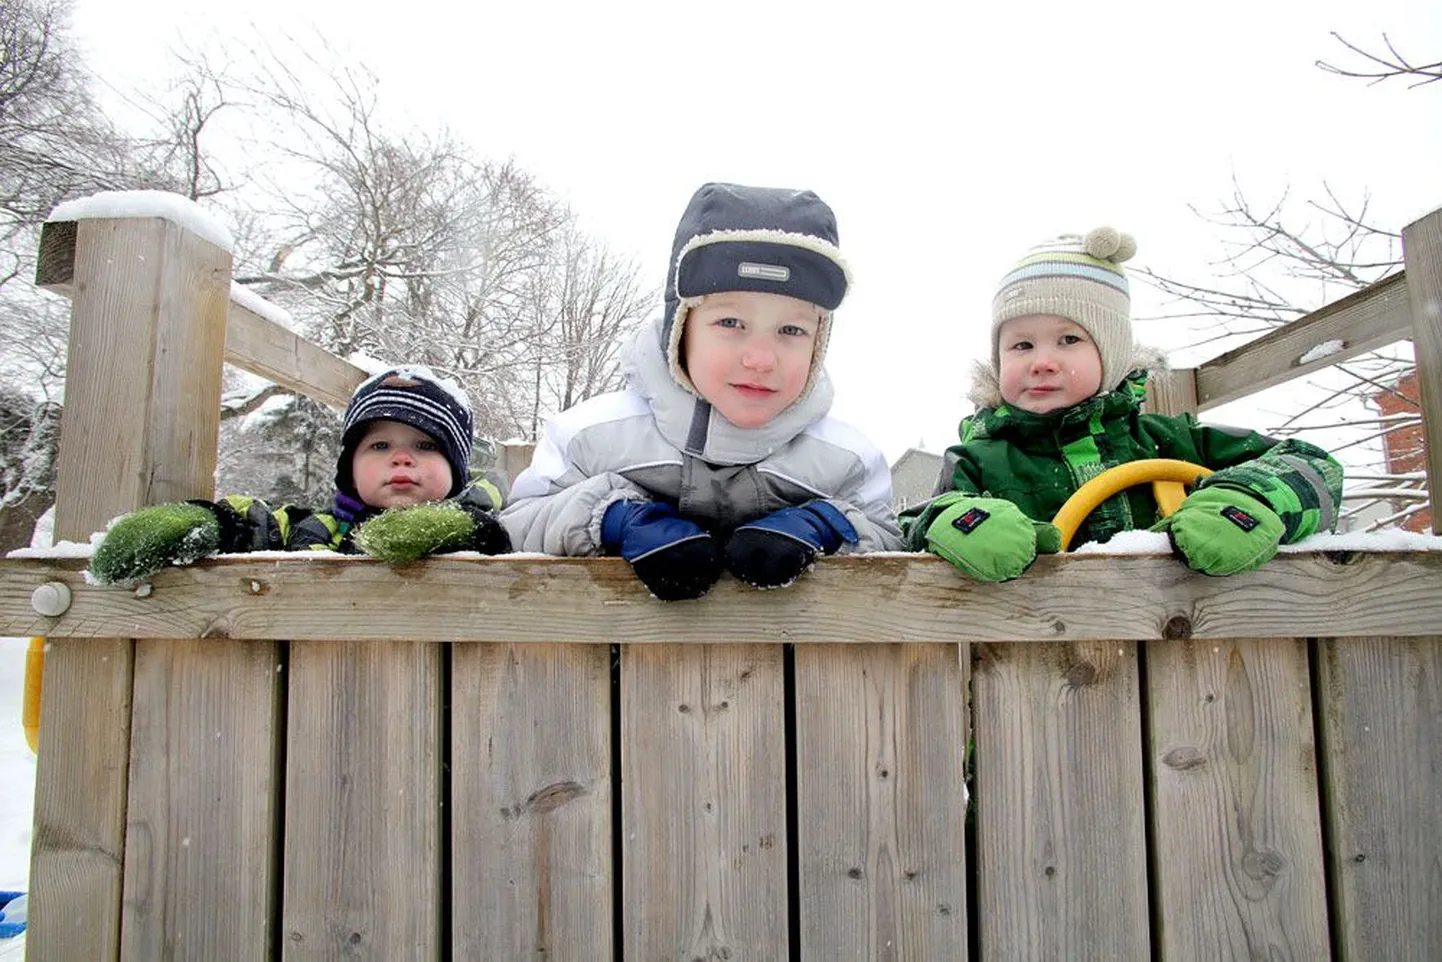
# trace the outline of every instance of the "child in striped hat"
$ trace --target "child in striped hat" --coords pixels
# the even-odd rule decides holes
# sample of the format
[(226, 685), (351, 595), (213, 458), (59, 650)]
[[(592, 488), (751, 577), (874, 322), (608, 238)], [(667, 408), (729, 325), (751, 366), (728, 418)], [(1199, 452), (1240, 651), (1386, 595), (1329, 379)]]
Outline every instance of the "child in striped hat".
[(371, 376), (356, 389), (347, 407), (336, 473), (336, 495), (328, 511), (312, 511), (291, 505), (273, 509), (258, 498), (238, 495), (144, 508), (114, 520), (97, 547), (90, 569), (92, 580), (102, 584), (134, 584), (168, 565), (186, 564), (214, 554), (272, 550), (322, 549), (369, 554), (400, 565), (430, 554), (468, 550), (492, 555), (510, 551), (510, 540), (496, 518), (503, 494), (491, 480), (470, 478), (473, 424), (469, 401), (460, 386), (421, 366), (400, 366)]
[(1120, 531), (1141, 528), (1168, 531), (1175, 552), (1193, 569), (1216, 576), (1254, 569), (1274, 555), (1278, 546), (1335, 526), (1342, 485), (1342, 468), (1327, 452), (1298, 439), (1279, 441), (1250, 430), (1202, 426), (1192, 414), (1169, 416), (1140, 412), (1149, 369), (1162, 363), (1160, 355), (1133, 344), (1128, 284), (1122, 264), (1136, 253), (1132, 236), (1102, 226), (1082, 236), (1065, 234), (1032, 248), (1002, 279), (992, 304), (990, 364), (977, 365), (971, 396), (979, 410), (961, 422), (960, 443), (947, 450), (936, 497), (903, 513), (901, 521), (910, 548), (938, 554), (980, 581), (1003, 581), (1019, 576), (1041, 552), (1059, 550), (1059, 537), (1049, 519), (1084, 482), (1117, 465), (1152, 457), (1188, 461), (1214, 470), (1170, 517), (1161, 518), (1149, 486), (1135, 486), (1108, 499), (1089, 516), (1075, 542), (1104, 542)]

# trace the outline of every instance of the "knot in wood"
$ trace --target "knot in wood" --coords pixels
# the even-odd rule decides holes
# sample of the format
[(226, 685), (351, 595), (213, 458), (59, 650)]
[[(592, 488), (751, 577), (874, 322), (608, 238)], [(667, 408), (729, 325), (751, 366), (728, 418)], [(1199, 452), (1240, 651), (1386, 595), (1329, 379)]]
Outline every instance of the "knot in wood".
[(1192, 622), (1185, 616), (1174, 616), (1167, 621), (1163, 627), (1162, 637), (1167, 640), (1183, 640), (1191, 638), (1193, 629)]

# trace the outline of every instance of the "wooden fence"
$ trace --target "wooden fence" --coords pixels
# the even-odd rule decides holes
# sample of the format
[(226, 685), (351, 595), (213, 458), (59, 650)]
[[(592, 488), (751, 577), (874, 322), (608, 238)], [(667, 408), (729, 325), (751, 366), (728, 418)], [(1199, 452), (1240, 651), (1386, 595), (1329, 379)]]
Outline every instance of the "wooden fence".
[[(85, 584), (82, 558), (0, 560), (0, 633), (48, 635), (37, 786), (28, 959), (949, 959), (1442, 959), (1442, 551), (1287, 553), (1255, 573), (1210, 580), (1163, 556), (1089, 554), (1043, 558), (1022, 580), (979, 586), (928, 555), (828, 558), (791, 590), (756, 593), (726, 579), (703, 601), (654, 602), (619, 559), (437, 558), (399, 569), (366, 558), (230, 557), (163, 572), (135, 592)], [(222, 356), (339, 402), (359, 376), (229, 298), (230, 255), (171, 222), (143, 218), (48, 225), (40, 280), (72, 294), (72, 325), (56, 519), (56, 538), (82, 541), (115, 514), (152, 502), (211, 494)], [(1412, 334), (1422, 375), (1433, 488), (1441, 475), (1442, 211), (1406, 229), (1407, 274), (1173, 382), (1210, 401), (1297, 367), (1309, 326), (1336, 327), (1349, 350)], [(58, 582), (72, 594), (62, 615), (37, 615), (31, 593)], [(964, 804), (966, 766), (974, 772), (972, 810)]]

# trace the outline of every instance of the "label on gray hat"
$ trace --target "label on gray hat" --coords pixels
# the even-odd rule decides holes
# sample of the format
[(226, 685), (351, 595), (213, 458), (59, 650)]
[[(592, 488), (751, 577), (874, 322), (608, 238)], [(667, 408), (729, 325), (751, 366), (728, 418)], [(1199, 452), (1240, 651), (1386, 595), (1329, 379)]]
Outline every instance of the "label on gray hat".
[(774, 265), (749, 262), (741, 262), (737, 268), (739, 276), (779, 282), (787, 282), (790, 278), (790, 269), (782, 265)]

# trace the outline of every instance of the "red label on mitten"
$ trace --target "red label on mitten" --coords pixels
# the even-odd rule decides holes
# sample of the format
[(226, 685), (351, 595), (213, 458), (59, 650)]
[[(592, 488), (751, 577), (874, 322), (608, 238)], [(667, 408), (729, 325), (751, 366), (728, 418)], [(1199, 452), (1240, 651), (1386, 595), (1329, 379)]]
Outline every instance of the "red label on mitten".
[(953, 527), (965, 534), (970, 534), (984, 521), (990, 517), (989, 513), (978, 507), (973, 507), (957, 518), (952, 523)]
[(1259, 521), (1236, 506), (1228, 505), (1221, 509), (1221, 515), (1235, 524), (1245, 532), (1249, 532), (1258, 526)]

